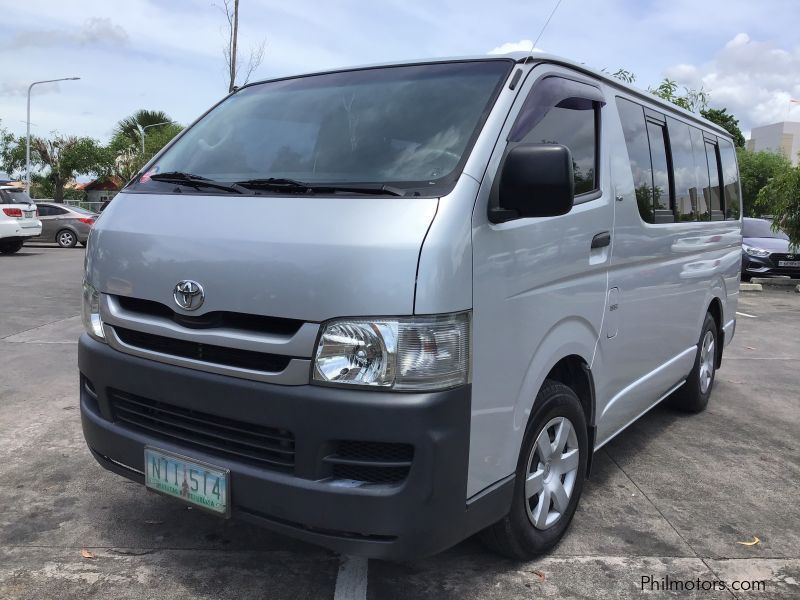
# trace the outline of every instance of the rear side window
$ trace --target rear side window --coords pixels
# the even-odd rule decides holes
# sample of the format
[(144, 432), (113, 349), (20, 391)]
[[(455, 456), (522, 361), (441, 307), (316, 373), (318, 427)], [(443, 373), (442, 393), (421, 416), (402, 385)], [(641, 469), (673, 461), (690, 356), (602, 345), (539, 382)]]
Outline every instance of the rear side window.
[(32, 203), (32, 201), (26, 192), (22, 189), (0, 189), (0, 204), (25, 204)]
[(683, 221), (697, 221), (698, 200), (697, 196), (698, 192), (697, 174), (692, 143), (691, 129), (689, 125), (673, 118), (667, 117), (672, 158), (675, 188), (675, 204), (676, 220)]
[(39, 216), (44, 216), (42, 217), (51, 216), (52, 214), (52, 210), (50, 206), (44, 205), (37, 205), (38, 213), (39, 211)]
[(710, 185), (707, 192), (704, 191), (711, 214), (711, 220), (723, 220), (723, 216), (720, 181), (720, 170), (717, 147), (717, 144), (705, 139), (705, 146)]
[(597, 134), (602, 97), (599, 90), (590, 85), (559, 77), (551, 76), (537, 82), (527, 99), (509, 136), (510, 149), (514, 143), (557, 144), (564, 145), (571, 151), (574, 170), (575, 196), (599, 189), (597, 166)]
[(653, 196), (655, 219), (656, 223), (674, 222), (674, 216), (670, 204), (670, 182), (669, 165), (667, 155), (667, 138), (664, 124), (648, 120), (647, 127), (650, 149), (653, 179)]
[(696, 199), (696, 216), (698, 220), (706, 221), (710, 219), (710, 210), (707, 196), (710, 186), (709, 172), (704, 139), (702, 131), (694, 127), (690, 127), (690, 133), (694, 159), (697, 184)]
[(719, 139), (719, 150), (722, 174), (723, 198), (726, 219), (739, 220), (741, 212), (741, 196), (738, 170), (735, 151), (733, 145), (730, 141), (723, 139)]

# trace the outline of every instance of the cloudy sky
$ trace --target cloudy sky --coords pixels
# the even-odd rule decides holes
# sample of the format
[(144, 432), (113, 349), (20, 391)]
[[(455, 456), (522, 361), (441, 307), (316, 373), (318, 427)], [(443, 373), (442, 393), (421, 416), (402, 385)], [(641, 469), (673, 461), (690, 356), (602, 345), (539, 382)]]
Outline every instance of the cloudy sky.
[[(190, 122), (227, 92), (222, 54), (224, 17), (219, 7), (222, 0), (31, 0), (22, 2), (2, 1), (3, 34), (0, 38), (0, 118), (3, 126), (21, 135), (25, 131), (25, 92), (30, 81), (78, 75), (82, 80), (36, 87), (32, 102), (32, 132), (42, 135), (54, 130), (67, 134), (88, 135), (107, 141), (115, 122), (140, 108), (163, 110), (182, 123)], [(789, 98), (800, 99), (800, 0), (564, 0), (538, 44), (544, 50), (613, 71), (621, 67), (636, 73), (639, 87), (656, 84), (666, 74), (681, 83), (710, 90), (712, 106), (725, 106), (739, 118), (743, 129), (789, 118), (800, 122), (800, 104), (790, 105)], [(498, 48), (527, 48), (542, 26), (556, 0), (282, 0), (241, 0), (240, 45), (245, 49), (266, 39), (265, 60), (254, 76), (258, 79), (325, 68), (422, 57), (483, 54)]]

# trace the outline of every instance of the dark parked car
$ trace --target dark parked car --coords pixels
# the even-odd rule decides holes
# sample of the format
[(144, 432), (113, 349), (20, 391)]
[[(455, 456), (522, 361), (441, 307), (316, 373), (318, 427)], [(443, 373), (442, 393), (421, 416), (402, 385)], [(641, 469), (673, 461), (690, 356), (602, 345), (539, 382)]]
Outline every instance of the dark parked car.
[(772, 228), (772, 222), (766, 219), (744, 218), (742, 230), (742, 278), (748, 280), (754, 276), (767, 276), (782, 275), (800, 279), (800, 249), (790, 248), (788, 236), (780, 230), (776, 232)]
[(98, 216), (97, 214), (79, 207), (53, 203), (39, 202), (37, 206), (42, 224), (42, 233), (35, 241), (54, 241), (60, 246), (66, 248), (74, 247), (78, 243), (85, 245), (91, 228)]

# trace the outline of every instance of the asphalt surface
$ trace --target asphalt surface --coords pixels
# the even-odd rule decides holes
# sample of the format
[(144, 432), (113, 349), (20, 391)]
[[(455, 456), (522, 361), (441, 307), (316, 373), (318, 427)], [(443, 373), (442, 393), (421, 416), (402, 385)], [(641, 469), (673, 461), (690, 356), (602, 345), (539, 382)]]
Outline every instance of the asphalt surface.
[[(475, 539), (432, 558), (404, 563), (353, 560), (237, 522), (224, 521), (151, 493), (97, 466), (83, 443), (78, 412), (76, 339), (81, 331), (79, 295), (83, 250), (26, 246), (21, 253), (0, 260), (0, 598), (304, 598), (524, 599), (548, 596), (571, 598), (640, 598), (643, 577), (709, 587), (717, 579), (729, 589), (660, 592), (646, 584), (647, 595), (707, 598), (800, 598), (800, 354), (800, 294), (787, 290), (742, 295), (736, 338), (726, 353), (707, 412), (689, 417), (658, 406), (600, 451), (569, 534), (552, 554), (529, 563), (517, 563), (489, 554)], [(766, 591), (731, 591), (733, 582), (765, 581)], [(756, 536), (758, 545), (742, 545)]]

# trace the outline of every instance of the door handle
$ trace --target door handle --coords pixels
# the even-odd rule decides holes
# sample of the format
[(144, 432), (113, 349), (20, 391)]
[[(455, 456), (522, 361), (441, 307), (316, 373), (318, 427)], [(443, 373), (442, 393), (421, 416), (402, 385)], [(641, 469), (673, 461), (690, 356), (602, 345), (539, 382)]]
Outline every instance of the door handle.
[(591, 249), (602, 248), (610, 245), (611, 235), (609, 231), (605, 231), (597, 234), (593, 236), (591, 243)]

